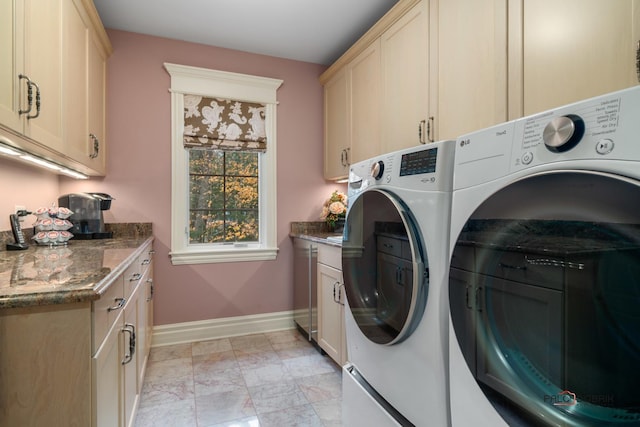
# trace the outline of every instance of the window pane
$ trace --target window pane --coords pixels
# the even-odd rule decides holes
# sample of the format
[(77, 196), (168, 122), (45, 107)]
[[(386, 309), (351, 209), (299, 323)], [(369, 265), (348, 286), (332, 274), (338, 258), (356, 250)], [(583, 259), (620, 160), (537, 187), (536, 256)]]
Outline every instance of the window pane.
[(226, 233), (227, 241), (248, 242), (257, 242), (259, 237), (258, 218), (258, 210), (252, 210), (250, 211), (229, 211), (227, 214), (227, 229)]
[(189, 205), (190, 225), (190, 243), (259, 242), (259, 209), (258, 190), (259, 186), (258, 167), (258, 153), (210, 151), (190, 149), (189, 154), (189, 171), (190, 201)]
[(190, 243), (215, 243), (224, 242), (224, 214), (221, 212), (216, 212), (212, 213), (205, 211), (190, 211)]
[(224, 174), (223, 163), (224, 153), (220, 151), (190, 149), (189, 151), (190, 159), (190, 174), (199, 174), (220, 175)]
[(227, 209), (258, 209), (258, 178), (226, 178), (227, 198)]
[(214, 209), (217, 207), (223, 206), (224, 186), (224, 177), (208, 176), (202, 176), (198, 175), (190, 177), (190, 209)]
[(226, 152), (227, 170), (227, 176), (249, 176), (258, 177), (258, 154), (249, 152)]

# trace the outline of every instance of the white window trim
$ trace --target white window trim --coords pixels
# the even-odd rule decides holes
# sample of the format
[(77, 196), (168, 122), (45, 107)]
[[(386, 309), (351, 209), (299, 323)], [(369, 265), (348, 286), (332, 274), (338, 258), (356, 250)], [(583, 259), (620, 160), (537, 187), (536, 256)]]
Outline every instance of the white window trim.
[[(166, 63), (164, 67), (171, 76), (172, 169), (171, 228), (171, 261), (173, 265), (225, 262), (274, 260), (278, 251), (277, 242), (276, 165), (276, 109), (277, 101), (276, 92), (283, 81), (281, 80)], [(259, 172), (260, 244), (211, 245), (203, 244), (193, 245), (189, 244), (189, 209), (188, 152), (183, 146), (184, 110), (183, 94), (189, 94), (230, 99), (266, 104), (266, 132), (268, 144), (267, 152), (259, 156)]]

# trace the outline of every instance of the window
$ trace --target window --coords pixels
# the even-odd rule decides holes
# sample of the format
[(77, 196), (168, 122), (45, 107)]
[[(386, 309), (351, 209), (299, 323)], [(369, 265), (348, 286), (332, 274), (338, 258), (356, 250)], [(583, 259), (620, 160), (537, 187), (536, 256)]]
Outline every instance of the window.
[[(272, 260), (277, 255), (276, 216), (276, 92), (282, 81), (278, 80), (172, 64), (164, 64), (171, 77), (172, 121), (172, 169), (171, 258), (173, 264), (190, 264), (218, 262)], [(243, 149), (222, 151), (206, 145), (187, 144), (189, 137), (191, 126), (185, 126), (185, 98), (190, 109), (193, 98), (205, 98), (234, 105), (233, 101), (260, 104), (264, 106), (265, 128), (267, 149), (258, 151)]]
[(260, 229), (258, 153), (189, 149), (190, 200), (190, 244), (207, 243), (259, 242), (259, 229)]

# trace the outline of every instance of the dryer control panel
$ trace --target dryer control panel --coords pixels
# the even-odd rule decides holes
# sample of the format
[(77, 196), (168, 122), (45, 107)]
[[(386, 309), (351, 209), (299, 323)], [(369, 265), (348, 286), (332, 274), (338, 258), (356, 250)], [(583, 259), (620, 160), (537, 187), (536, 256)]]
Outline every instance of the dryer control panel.
[(461, 189), (532, 168), (558, 168), (563, 161), (568, 168), (595, 168), (599, 170), (623, 173), (628, 169), (633, 176), (633, 162), (640, 161), (640, 145), (637, 141), (640, 134), (640, 85), (631, 88), (593, 98), (491, 127), (459, 137), (456, 142), (454, 188)]
[(640, 86), (620, 91), (572, 104), (542, 113), (523, 118), (515, 121), (516, 131), (510, 167), (520, 169), (543, 163), (577, 160), (640, 160), (640, 149), (634, 140), (640, 131)]

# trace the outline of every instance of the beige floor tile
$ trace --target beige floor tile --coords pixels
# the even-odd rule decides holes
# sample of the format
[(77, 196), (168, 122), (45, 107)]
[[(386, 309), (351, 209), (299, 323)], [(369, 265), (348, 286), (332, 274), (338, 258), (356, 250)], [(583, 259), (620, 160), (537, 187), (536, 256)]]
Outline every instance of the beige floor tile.
[(227, 392), (246, 391), (246, 384), (245, 379), (239, 367), (235, 367), (227, 370), (219, 371), (214, 371), (207, 375), (201, 372), (196, 369), (194, 378), (195, 388), (195, 396), (201, 396), (208, 395), (216, 393)]
[(229, 339), (225, 337), (225, 339), (212, 340), (208, 341), (196, 342), (192, 344), (192, 355), (194, 356), (231, 351), (232, 349), (231, 343)]
[(179, 401), (158, 406), (139, 408), (135, 423), (135, 427), (197, 427), (195, 407), (195, 401), (192, 399)]
[(143, 385), (140, 401), (140, 407), (158, 406), (173, 402), (189, 400), (193, 402), (194, 396), (194, 379), (192, 375), (187, 376), (154, 380), (150, 379), (146, 379)]
[(165, 360), (174, 359), (186, 358), (191, 357), (192, 348), (192, 344), (188, 343), (189, 344), (180, 344), (167, 346), (157, 347), (152, 348), (150, 352), (149, 359), (151, 361), (161, 361)]
[(302, 391), (309, 402), (317, 402), (335, 399), (341, 399), (342, 395), (342, 388), (341, 375), (332, 372), (324, 374), (298, 378), (296, 381), (299, 387)]
[(151, 353), (143, 387), (135, 427), (295, 427), (341, 427), (341, 369), (327, 356), (323, 355), (296, 330), (274, 332), (153, 348)]
[(306, 405), (291, 407), (278, 411), (265, 413), (259, 415), (260, 427), (322, 427), (323, 425), (321, 420), (311, 405)]
[(238, 391), (215, 393), (209, 395), (197, 396), (195, 400), (197, 421), (199, 426), (206, 426), (218, 424), (238, 419), (243, 419), (256, 414), (256, 411), (252, 403), (252, 400), (247, 390), (240, 390)]
[(148, 364), (145, 376), (145, 381), (162, 381), (171, 378), (178, 378), (193, 375), (192, 359), (190, 358), (171, 359), (158, 361), (150, 361)]

